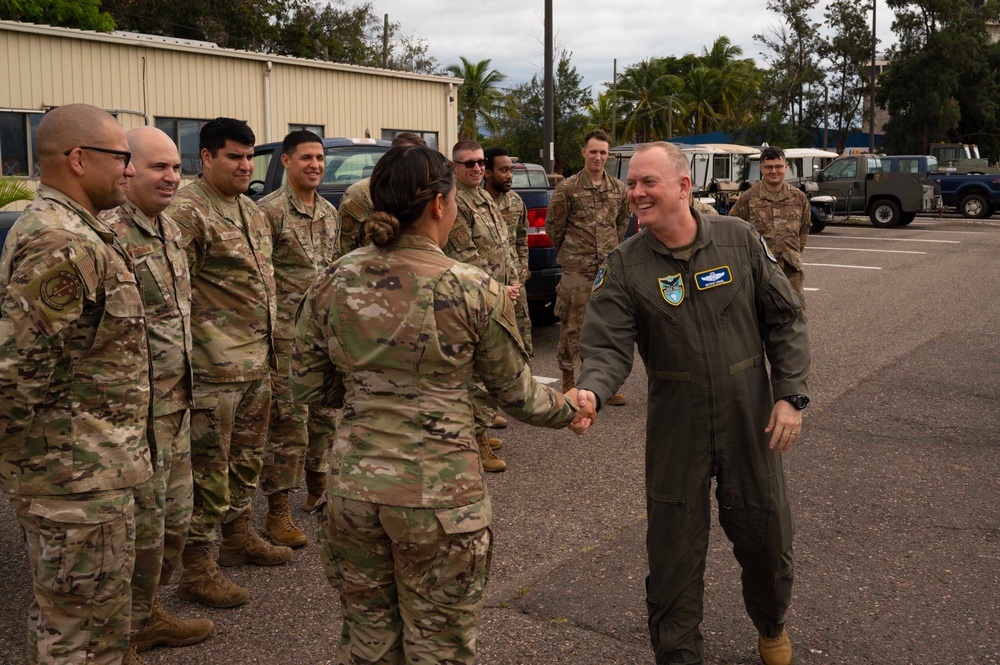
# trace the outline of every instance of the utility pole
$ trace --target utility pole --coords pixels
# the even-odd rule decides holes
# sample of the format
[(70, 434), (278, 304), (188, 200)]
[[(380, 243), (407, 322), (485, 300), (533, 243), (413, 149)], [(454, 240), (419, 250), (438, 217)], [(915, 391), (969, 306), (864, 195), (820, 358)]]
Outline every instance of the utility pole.
[(544, 81), (543, 140), (543, 163), (546, 173), (554, 173), (554, 93), (553, 70), (553, 19), (552, 0), (545, 0), (545, 29), (544, 48), (545, 52)]
[(674, 95), (668, 95), (668, 116), (667, 139), (669, 142), (673, 137), (672, 133), (673, 111), (673, 103)]
[(384, 13), (383, 40), (383, 59), (382, 65), (383, 69), (388, 69), (388, 44), (389, 22), (389, 15)]
[(613, 61), (613, 69), (612, 92), (613, 93), (612, 102), (611, 134), (612, 144), (613, 145), (617, 142), (616, 137), (617, 96), (617, 57)]
[(876, 31), (876, 12), (877, 0), (872, 0), (872, 49), (871, 68), (869, 86), (870, 105), (869, 114), (869, 153), (874, 155), (875, 151), (875, 88), (876, 66), (876, 48), (877, 44)]

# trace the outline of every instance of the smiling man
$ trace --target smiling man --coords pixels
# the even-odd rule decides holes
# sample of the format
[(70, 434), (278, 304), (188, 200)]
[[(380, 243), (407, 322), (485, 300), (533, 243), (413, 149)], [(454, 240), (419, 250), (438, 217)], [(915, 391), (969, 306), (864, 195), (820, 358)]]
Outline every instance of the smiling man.
[(250, 503), (259, 479), (268, 428), (271, 398), (270, 373), (272, 358), (271, 335), (277, 320), (270, 225), (246, 195), (253, 171), (254, 134), (244, 121), (219, 117), (207, 123), (200, 132), (200, 152), (204, 168), (200, 178), (179, 192), (167, 212), (182, 228), (192, 283), (193, 390), (194, 406), (191, 413), (191, 441), (194, 484), (194, 506), (177, 596), (215, 607), (233, 607), (246, 601), (250, 593), (222, 575), (211, 552), (220, 522), (223, 536), (218, 563), (225, 567), (244, 564), (277, 565), (291, 560), (290, 548), (270, 545), (257, 534), (250, 522)]
[(715, 479), (720, 521), (741, 567), (745, 608), (759, 633), (758, 647), (764, 665), (789, 665), (792, 661), (791, 644), (784, 627), (793, 582), (792, 547), (793, 526), (781, 454), (799, 439), (811, 355), (800, 301), (757, 232), (747, 224), (715, 216), (695, 217), (688, 206), (691, 187), (687, 159), (675, 145), (657, 143), (641, 146), (631, 160), (627, 182), (629, 199), (644, 230), (612, 251), (595, 280), (581, 337), (582, 370), (578, 386), (588, 400), (594, 393), (604, 404), (632, 369), (633, 349), (637, 345), (649, 379), (645, 456), (648, 575), (646, 584), (649, 627), (657, 665), (703, 662), (702, 622), (705, 566), (711, 517), (710, 490)]
[[(593, 130), (585, 134), (582, 151), (585, 161), (585, 169), (557, 184), (547, 212), (546, 232), (554, 245), (563, 274), (558, 285), (555, 313), (560, 319), (560, 334), (557, 349), (557, 358), (562, 374), (564, 392), (574, 387), (576, 371), (579, 367), (579, 337), (592, 285), (602, 264), (624, 235), (630, 215), (624, 184), (604, 171), (610, 148), (610, 137), (602, 130)], [(626, 397), (617, 391), (609, 403), (613, 405), (625, 405)]]
[(308, 493), (306, 509), (314, 507), (325, 489), (328, 447), (336, 433), (336, 411), (325, 407), (294, 403), (289, 386), (289, 368), (297, 308), (316, 277), (339, 257), (340, 227), (337, 210), (317, 192), (325, 171), (325, 154), (321, 138), (312, 132), (300, 130), (289, 133), (283, 140), (281, 158), (287, 177), (285, 184), (259, 202), (260, 209), (270, 228), (273, 246), (272, 256), (278, 302), (276, 327), (273, 335), (276, 363), (271, 375), (272, 402), (268, 439), (260, 482), (269, 501), (264, 530), (275, 543), (292, 547), (306, 545), (307, 537), (294, 523), (289, 509), (288, 492), (299, 488), (304, 467)]
[[(180, 182), (181, 162), (176, 145), (163, 131), (149, 126), (131, 130), (127, 135), (135, 173), (127, 192), (127, 201), (110, 215), (116, 234), (132, 256), (144, 304), (149, 343), (153, 394), (146, 434), (155, 470), (152, 477), (135, 488), (136, 540), (136, 563), (132, 581), (132, 649), (140, 652), (158, 645), (185, 646), (205, 640), (213, 631), (213, 623), (208, 619), (180, 620), (156, 600), (157, 588), (170, 583), (174, 569), (179, 565), (190, 522), (193, 486), (190, 449), (191, 363), (191, 294), (189, 273), (179, 226), (162, 212), (171, 204)], [(133, 652), (122, 661), (127, 664), (139, 661)]]
[(782, 148), (770, 146), (763, 149), (760, 156), (761, 182), (742, 194), (729, 214), (750, 222), (767, 241), (768, 247), (777, 260), (787, 278), (797, 292), (804, 295), (804, 277), (802, 257), (808, 238), (811, 221), (811, 207), (805, 194), (785, 181), (787, 163)]

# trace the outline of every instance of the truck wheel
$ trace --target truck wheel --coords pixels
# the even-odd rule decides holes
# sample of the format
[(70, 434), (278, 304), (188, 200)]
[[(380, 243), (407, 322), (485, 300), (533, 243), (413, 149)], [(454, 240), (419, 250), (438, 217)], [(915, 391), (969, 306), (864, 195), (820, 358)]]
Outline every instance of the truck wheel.
[(982, 194), (969, 194), (959, 203), (959, 210), (965, 218), (976, 219), (981, 219), (989, 216), (990, 205)]
[(900, 226), (904, 226), (910, 224), (916, 217), (917, 213), (913, 212), (907, 213), (902, 213), (900, 224)]
[(869, 212), (869, 216), (874, 227), (885, 228), (896, 226), (901, 223), (901, 213), (898, 205), (893, 201), (885, 199), (875, 201)]

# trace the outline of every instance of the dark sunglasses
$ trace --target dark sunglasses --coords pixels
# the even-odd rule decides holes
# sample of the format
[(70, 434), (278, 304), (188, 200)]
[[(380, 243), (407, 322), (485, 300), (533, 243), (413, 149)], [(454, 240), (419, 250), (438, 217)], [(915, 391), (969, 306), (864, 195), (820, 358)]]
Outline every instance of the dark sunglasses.
[(468, 169), (472, 169), (476, 166), (485, 167), (486, 162), (485, 159), (479, 159), (477, 160), (467, 160), (463, 162), (455, 162), (461, 165)]
[[(130, 162), (132, 153), (128, 151), (110, 149), (88, 146), (78, 146), (79, 149), (84, 150), (90, 150), (115, 155), (122, 156), (124, 159), (123, 167), (127, 167)], [(64, 153), (65, 156), (69, 156), (75, 148), (68, 150)]]

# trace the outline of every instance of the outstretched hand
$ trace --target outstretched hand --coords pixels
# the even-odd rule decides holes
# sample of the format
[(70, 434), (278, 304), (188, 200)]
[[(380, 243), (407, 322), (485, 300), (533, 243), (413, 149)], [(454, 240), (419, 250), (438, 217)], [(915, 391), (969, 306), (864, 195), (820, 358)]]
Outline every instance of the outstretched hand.
[(574, 402), (579, 408), (576, 418), (569, 424), (569, 428), (578, 435), (584, 435), (596, 419), (596, 411), (597, 401), (595, 395), (590, 391), (573, 388), (566, 393), (566, 398)]

